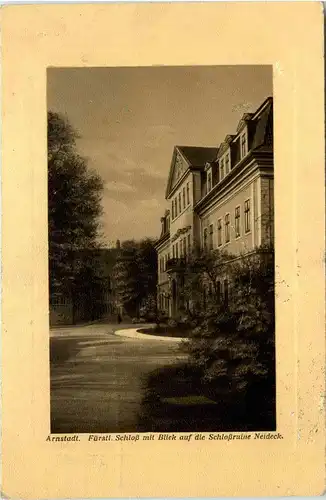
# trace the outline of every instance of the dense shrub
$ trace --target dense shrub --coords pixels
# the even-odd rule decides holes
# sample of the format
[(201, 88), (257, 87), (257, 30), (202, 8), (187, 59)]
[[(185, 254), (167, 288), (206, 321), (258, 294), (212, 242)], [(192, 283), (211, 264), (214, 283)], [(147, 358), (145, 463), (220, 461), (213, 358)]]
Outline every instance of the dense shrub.
[(134, 324), (146, 323), (147, 321), (146, 319), (142, 317), (138, 318), (134, 317), (134, 319), (133, 317), (131, 321), (133, 325)]
[(164, 312), (159, 310), (157, 306), (157, 299), (155, 295), (149, 295), (143, 302), (139, 312), (140, 317), (144, 319), (148, 322), (159, 324), (165, 320), (166, 316)]
[[(272, 391), (274, 386), (275, 359), (274, 324), (274, 263), (271, 254), (264, 256), (258, 254), (253, 258), (242, 258), (224, 267), (223, 273), (227, 272), (229, 281), (231, 285), (227, 303), (214, 293), (214, 285), (210, 295), (205, 300), (199, 314), (193, 316), (192, 321), (195, 326), (193, 330), (191, 339), (188, 343), (189, 361), (200, 371), (203, 382), (219, 391), (234, 393), (246, 391), (258, 385)], [(216, 279), (213, 274), (206, 273), (205, 279)], [(197, 294), (199, 289), (197, 284)]]

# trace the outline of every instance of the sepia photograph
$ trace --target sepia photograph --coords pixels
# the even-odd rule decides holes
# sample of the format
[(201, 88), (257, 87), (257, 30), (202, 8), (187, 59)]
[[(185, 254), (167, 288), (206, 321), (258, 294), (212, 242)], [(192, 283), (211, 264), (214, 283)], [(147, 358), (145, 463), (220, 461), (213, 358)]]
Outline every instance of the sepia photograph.
[(324, 11), (317, 2), (142, 2), (24, 5), (6, 7), (1, 13), (2, 65), (2, 280), (2, 493), (5, 498), (182, 498), (318, 496), (325, 490), (325, 172)]
[(47, 68), (49, 301), (51, 433), (245, 432), (276, 431), (275, 343), (274, 193), (272, 66), (185, 66), (90, 68)]

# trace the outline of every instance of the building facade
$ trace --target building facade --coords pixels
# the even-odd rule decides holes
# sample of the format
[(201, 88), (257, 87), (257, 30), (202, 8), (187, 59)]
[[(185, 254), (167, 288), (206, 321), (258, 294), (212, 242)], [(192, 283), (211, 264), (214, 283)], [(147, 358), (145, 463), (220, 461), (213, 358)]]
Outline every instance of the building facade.
[(175, 146), (173, 154), (165, 195), (170, 207), (161, 219), (161, 234), (156, 244), (158, 260), (158, 308), (175, 319), (181, 314), (180, 291), (182, 285), (182, 271), (183, 261), (195, 244), (206, 250), (220, 249), (234, 256), (251, 254), (261, 247), (271, 247), (274, 241), (274, 196), (273, 153), (273, 101), (269, 96), (254, 113), (247, 113), (243, 115), (234, 134), (228, 135), (220, 146), (215, 148), (201, 147)]

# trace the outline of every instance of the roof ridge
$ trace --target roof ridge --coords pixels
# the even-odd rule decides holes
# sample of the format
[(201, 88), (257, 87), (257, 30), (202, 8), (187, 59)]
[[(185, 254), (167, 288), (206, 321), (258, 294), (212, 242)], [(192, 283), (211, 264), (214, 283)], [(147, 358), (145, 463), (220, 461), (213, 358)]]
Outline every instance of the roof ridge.
[(179, 148), (186, 148), (203, 149), (215, 149), (218, 147), (214, 146), (203, 146), (187, 145), (177, 145), (174, 147)]

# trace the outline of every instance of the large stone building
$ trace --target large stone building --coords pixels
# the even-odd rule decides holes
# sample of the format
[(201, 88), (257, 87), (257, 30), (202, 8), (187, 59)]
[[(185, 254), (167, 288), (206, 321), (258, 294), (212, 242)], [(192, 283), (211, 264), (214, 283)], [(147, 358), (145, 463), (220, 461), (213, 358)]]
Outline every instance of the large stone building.
[(172, 317), (180, 316), (179, 291), (183, 260), (194, 244), (207, 249), (220, 249), (233, 255), (250, 254), (260, 247), (273, 244), (274, 236), (273, 149), (273, 105), (272, 98), (267, 98), (255, 112), (244, 114), (234, 134), (228, 135), (218, 148), (176, 146), (173, 153), (166, 191), (166, 199), (170, 205), (161, 220), (162, 227), (160, 237), (156, 244), (158, 259), (158, 307)]

